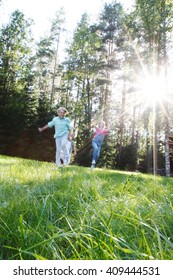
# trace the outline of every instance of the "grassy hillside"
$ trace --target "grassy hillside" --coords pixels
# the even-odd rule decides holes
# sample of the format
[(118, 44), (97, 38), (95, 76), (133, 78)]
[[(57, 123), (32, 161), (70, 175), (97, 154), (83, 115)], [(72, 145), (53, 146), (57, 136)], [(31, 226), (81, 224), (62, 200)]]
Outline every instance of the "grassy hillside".
[(150, 176), (142, 174), (98, 169), (92, 170), (88, 168), (73, 166), (58, 169), (55, 164), (10, 157), (0, 156), (0, 259), (64, 259), (98, 260), (105, 259), (109, 260), (116, 259), (124, 260), (133, 259), (173, 259), (173, 189), (172, 178)]

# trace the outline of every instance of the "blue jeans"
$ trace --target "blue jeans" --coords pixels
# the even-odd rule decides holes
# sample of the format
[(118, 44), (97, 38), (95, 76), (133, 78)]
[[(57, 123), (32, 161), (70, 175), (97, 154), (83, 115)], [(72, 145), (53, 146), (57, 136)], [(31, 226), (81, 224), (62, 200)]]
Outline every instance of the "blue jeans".
[(93, 151), (93, 159), (91, 160), (95, 160), (96, 163), (100, 155), (102, 145), (104, 137), (103, 135), (98, 135), (93, 139), (92, 143)]

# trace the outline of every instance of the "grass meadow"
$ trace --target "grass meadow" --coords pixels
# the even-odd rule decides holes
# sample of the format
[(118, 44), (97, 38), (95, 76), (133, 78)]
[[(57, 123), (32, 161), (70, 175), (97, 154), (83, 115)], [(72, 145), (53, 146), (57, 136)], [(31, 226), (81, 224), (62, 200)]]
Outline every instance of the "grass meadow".
[(99, 169), (92, 170), (89, 168), (71, 165), (67, 167), (58, 169), (54, 163), (49, 163), (4, 156), (0, 156), (0, 260), (7, 260), (169, 260), (173, 259), (173, 179), (165, 177), (148, 175), (139, 173), (122, 172), (113, 170)]

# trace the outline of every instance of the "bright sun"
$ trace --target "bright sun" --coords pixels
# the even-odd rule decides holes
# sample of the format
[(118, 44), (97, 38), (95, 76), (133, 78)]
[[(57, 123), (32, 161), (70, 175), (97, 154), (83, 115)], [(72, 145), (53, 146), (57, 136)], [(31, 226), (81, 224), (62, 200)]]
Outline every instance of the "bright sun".
[(165, 89), (165, 83), (162, 77), (147, 77), (144, 79), (140, 80), (139, 85), (141, 95), (141, 99), (145, 102), (150, 104), (148, 105), (152, 105), (157, 102), (161, 102), (164, 97)]

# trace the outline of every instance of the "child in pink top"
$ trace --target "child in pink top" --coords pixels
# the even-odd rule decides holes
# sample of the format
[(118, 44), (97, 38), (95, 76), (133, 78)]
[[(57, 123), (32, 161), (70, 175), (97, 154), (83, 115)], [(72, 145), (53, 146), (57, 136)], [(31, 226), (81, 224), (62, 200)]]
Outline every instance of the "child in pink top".
[(105, 135), (107, 134), (107, 130), (105, 129), (101, 129), (103, 128), (96, 127), (96, 130), (94, 134), (94, 139), (98, 134)]
[(96, 163), (97, 162), (100, 155), (102, 144), (106, 135), (109, 131), (110, 130), (103, 128), (105, 127), (105, 123), (104, 121), (100, 121), (98, 125), (98, 127), (95, 127), (96, 131), (94, 135), (94, 137), (92, 141), (93, 153), (92, 163), (91, 168), (93, 169), (95, 167)]

